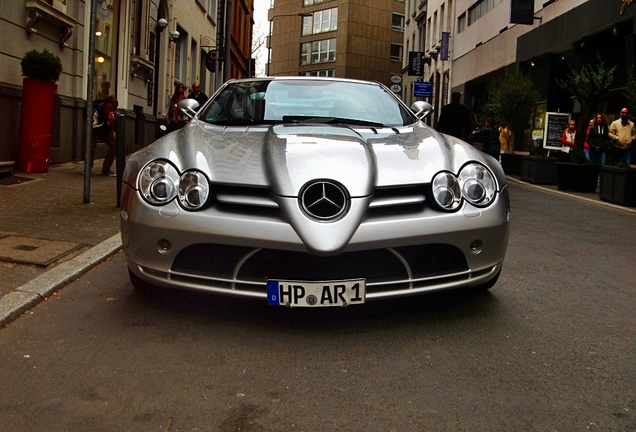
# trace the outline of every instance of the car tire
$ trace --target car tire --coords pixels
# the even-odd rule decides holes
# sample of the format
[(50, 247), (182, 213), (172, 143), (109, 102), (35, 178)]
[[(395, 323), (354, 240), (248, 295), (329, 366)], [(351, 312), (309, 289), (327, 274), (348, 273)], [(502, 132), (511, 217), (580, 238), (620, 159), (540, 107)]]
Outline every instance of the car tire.
[(149, 293), (154, 290), (154, 286), (144, 281), (132, 272), (129, 267), (128, 271), (130, 280), (135, 290), (141, 293)]
[(485, 283), (477, 286), (473, 288), (474, 290), (481, 291), (485, 291), (489, 289), (495, 285), (498, 280), (501, 273), (501, 268), (499, 271), (492, 279)]

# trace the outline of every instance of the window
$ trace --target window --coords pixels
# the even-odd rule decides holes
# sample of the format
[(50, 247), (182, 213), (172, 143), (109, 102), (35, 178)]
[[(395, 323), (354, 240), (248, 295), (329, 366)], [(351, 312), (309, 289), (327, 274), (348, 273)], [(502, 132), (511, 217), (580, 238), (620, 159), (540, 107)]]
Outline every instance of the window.
[(338, 12), (338, 8), (333, 8), (315, 12), (311, 17), (303, 17), (303, 23), (302, 34), (305, 35), (315, 34), (337, 30)]
[(465, 30), (466, 26), (466, 15), (465, 13), (461, 15), (460, 15), (458, 19), (457, 30), (458, 28), (458, 33), (460, 33)]
[(303, 6), (310, 6), (326, 2), (330, 1), (332, 0), (303, 0)]
[(481, 0), (473, 5), (468, 11), (468, 26), (472, 25), (476, 21), (499, 4), (503, 0)]
[(216, 22), (217, 16), (217, 6), (218, 0), (208, 0), (207, 14)]
[(400, 63), (403, 59), (403, 45), (391, 43), (391, 53), (390, 58), (391, 60), (400, 61)]
[(336, 49), (336, 38), (329, 39), (300, 44), (301, 45), (300, 65), (335, 61)]
[(404, 31), (405, 27), (405, 19), (404, 15), (393, 13), (392, 16), (392, 28), (393, 30)]
[(133, 54), (141, 56), (145, 51), (143, 44), (144, 24), (146, 21), (144, 5), (142, 0), (139, 0), (134, 3), (135, 11), (133, 17), (134, 24), (133, 43)]
[(322, 70), (306, 72), (301, 72), (300, 71), (299, 76), (308, 76), (329, 77), (334, 77), (335, 75), (335, 69), (325, 69), (327, 70)]
[(175, 64), (174, 75), (175, 79), (181, 82), (185, 82), (187, 77), (186, 78), (187, 68), (187, 55), (188, 57), (187, 45), (189, 40), (188, 33), (181, 27), (177, 25), (177, 30), (180, 34), (180, 36), (177, 40), (175, 44)]

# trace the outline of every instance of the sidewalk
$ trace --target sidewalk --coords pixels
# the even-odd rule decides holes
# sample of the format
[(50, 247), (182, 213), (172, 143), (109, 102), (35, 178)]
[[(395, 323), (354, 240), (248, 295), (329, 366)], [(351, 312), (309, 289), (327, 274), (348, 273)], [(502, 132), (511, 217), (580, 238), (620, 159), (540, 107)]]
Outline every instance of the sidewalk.
[[(14, 171), (13, 177), (0, 176), (0, 295), (0, 326), (5, 325), (32, 307), (116, 252), (122, 246), (119, 234), (119, 209), (117, 205), (116, 178), (99, 175), (99, 169), (93, 169), (90, 185), (90, 204), (84, 204), (84, 161), (49, 166), (49, 173), (23, 173)], [(102, 162), (96, 159), (95, 166), (100, 167)]]
[[(0, 178), (0, 316), (0, 327), (4, 326), (38, 303), (54, 293), (118, 251), (121, 246), (119, 231), (119, 209), (117, 205), (116, 178), (99, 175), (96, 168), (91, 177), (90, 204), (84, 204), (84, 162), (50, 165), (48, 173), (42, 174), (14, 172), (14, 179), (28, 179), (13, 184), (5, 178)], [(562, 195), (593, 202), (636, 214), (636, 208), (624, 207), (601, 201), (598, 193), (574, 193), (558, 191), (556, 186), (530, 184), (522, 181), (516, 176), (508, 176), (508, 181)], [(95, 167), (101, 166), (101, 162), (96, 160)]]

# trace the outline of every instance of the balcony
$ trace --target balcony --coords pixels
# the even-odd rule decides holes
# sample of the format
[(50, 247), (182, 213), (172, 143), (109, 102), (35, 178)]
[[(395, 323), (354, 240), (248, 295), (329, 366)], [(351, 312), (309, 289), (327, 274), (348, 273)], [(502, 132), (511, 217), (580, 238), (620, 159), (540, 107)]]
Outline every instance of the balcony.
[[(45, 21), (50, 23), (59, 28), (61, 36), (60, 35), (59, 44), (61, 48), (68, 46), (66, 42), (72, 35), (76, 21), (62, 10), (51, 5), (41, 0), (26, 0), (26, 14), (27, 18), (26, 27), (27, 34), (39, 33), (36, 28), (41, 21)], [(66, 6), (63, 2), (61, 5)]]

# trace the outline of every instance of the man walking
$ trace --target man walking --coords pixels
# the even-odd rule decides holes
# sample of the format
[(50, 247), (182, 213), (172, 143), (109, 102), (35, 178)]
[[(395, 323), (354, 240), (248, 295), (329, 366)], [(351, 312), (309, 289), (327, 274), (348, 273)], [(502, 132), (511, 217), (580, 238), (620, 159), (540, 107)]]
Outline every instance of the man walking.
[(457, 92), (453, 92), (451, 95), (451, 103), (443, 106), (440, 115), (436, 128), (438, 132), (451, 135), (463, 140), (467, 140), (471, 133), (471, 116), (469, 108), (460, 103), (461, 93)]
[(622, 161), (628, 169), (631, 163), (632, 155), (632, 148), (633, 142), (636, 137), (636, 128), (633, 122), (629, 120), (629, 108), (623, 108), (620, 112), (620, 118), (611, 123), (609, 130), (609, 136), (613, 141), (614, 146), (613, 151), (613, 164), (616, 165)]
[(202, 92), (200, 90), (200, 86), (198, 83), (194, 83), (192, 86), (193, 91), (188, 95), (188, 98), (195, 99), (199, 104), (199, 106), (203, 106), (204, 103), (208, 100), (208, 96)]

